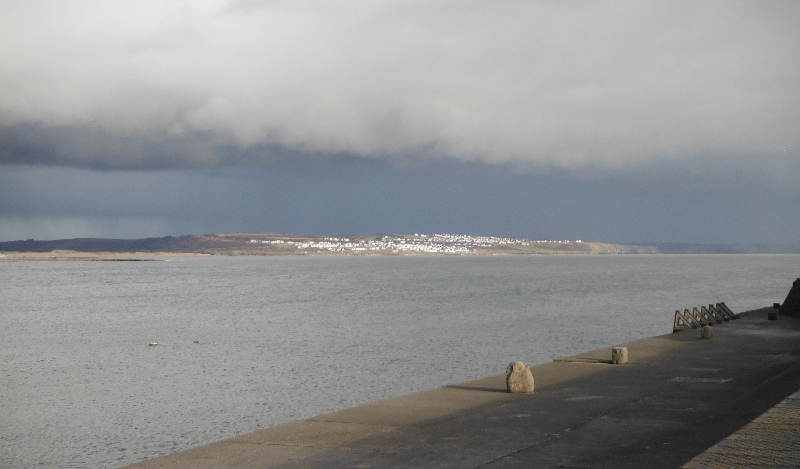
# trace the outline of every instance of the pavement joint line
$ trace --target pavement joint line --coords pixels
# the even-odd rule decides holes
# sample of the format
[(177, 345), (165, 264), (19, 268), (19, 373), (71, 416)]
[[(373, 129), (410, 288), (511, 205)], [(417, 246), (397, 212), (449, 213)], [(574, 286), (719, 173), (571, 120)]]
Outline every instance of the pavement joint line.
[(269, 446), (280, 447), (290, 447), (313, 448), (320, 448), (335, 449), (340, 447), (331, 445), (331, 446), (311, 444), (301, 444), (279, 443), (273, 443), (267, 442), (263, 443), (259, 442), (240, 442), (236, 444), (249, 444)]
[[(615, 406), (611, 411), (587, 420), (572, 427), (566, 428), (563, 433), (568, 433), (574, 430), (580, 430), (580, 428), (600, 419), (607, 418), (614, 411), (625, 407), (631, 404), (635, 404), (644, 401), (662, 393), (657, 391), (656, 393), (634, 400)], [(481, 465), (475, 467), (475, 469), (487, 466), (512, 456), (515, 454), (522, 452), (552, 440), (560, 438), (564, 436), (562, 433), (550, 434), (550, 437), (537, 441), (530, 445), (516, 450)], [(557, 466), (560, 467), (573, 467), (580, 468), (584, 466)]]
[(532, 444), (527, 446), (498, 457), (492, 460), (474, 467), (473, 469), (478, 469), (482, 467), (485, 467), (512, 456), (515, 454), (525, 451), (541, 444), (556, 439), (563, 437), (558, 433), (555, 434), (552, 434), (547, 438), (537, 441)]

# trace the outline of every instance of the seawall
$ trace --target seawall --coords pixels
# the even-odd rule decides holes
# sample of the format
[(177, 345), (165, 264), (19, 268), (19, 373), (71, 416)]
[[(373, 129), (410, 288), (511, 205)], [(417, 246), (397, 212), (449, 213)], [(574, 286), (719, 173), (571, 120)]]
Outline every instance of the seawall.
[[(738, 431), (744, 431), (768, 411), (783, 408), (800, 386), (800, 320), (784, 316), (777, 320), (766, 320), (771, 307), (740, 314), (741, 320), (715, 324), (713, 339), (703, 340), (697, 328), (627, 343), (629, 364), (610, 365), (611, 347), (532, 367), (536, 389), (530, 394), (505, 393), (505, 374), (498, 375), (390, 399), (271, 428), (128, 466), (132, 468), (250, 468), (407, 467), (456, 468), (555, 467), (630, 468), (714, 467), (712, 451)], [(781, 440), (783, 456), (800, 457), (800, 449)], [(753, 456), (756, 463), (767, 463), (777, 452), (767, 451)], [(788, 431), (797, 432), (797, 419), (788, 422)], [(498, 364), (498, 371), (504, 370), (506, 364)]]

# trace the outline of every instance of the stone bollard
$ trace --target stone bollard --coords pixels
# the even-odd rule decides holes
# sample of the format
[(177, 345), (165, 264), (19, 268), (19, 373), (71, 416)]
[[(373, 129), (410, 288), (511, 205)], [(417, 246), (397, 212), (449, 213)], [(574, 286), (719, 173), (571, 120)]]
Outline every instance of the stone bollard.
[(528, 393), (534, 391), (534, 379), (528, 365), (520, 361), (509, 363), (506, 373), (506, 377), (507, 391), (510, 393)]
[(714, 331), (713, 327), (709, 326), (704, 326), (701, 330), (701, 339), (712, 339)]
[(613, 364), (623, 364), (628, 363), (628, 351), (627, 347), (615, 347), (612, 349), (611, 362)]

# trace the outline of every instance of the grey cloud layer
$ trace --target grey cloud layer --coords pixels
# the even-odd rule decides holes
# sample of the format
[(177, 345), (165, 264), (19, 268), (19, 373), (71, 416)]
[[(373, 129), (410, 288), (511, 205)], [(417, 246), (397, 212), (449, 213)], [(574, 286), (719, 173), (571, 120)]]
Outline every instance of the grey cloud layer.
[(711, 158), (723, 165), (759, 164), (779, 176), (800, 157), (797, 129), (800, 125), (800, 45), (796, 28), (800, 21), (800, 6), (795, 2), (498, 2), (210, 1), (5, 1), (0, 9), (0, 162), (61, 164), (94, 167), (142, 168), (220, 165), (233, 162), (326, 154), (389, 157), (408, 153), (481, 162), (564, 167), (613, 167), (674, 161), (691, 166), (698, 159)]

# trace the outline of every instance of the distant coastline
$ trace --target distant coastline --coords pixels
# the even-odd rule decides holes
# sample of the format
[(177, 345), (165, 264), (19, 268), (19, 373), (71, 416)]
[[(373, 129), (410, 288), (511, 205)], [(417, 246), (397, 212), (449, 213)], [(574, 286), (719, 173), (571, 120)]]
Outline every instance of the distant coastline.
[(312, 236), (281, 234), (251, 233), (215, 234), (134, 239), (83, 238), (55, 240), (25, 240), (0, 242), (0, 260), (128, 260), (169, 256), (196, 256), (219, 255), (249, 256), (280, 255), (496, 255), (501, 254), (514, 255), (689, 254), (763, 254), (800, 253), (800, 245), (754, 245), (688, 244), (674, 243), (622, 244), (576, 240), (546, 240), (446, 234)]

